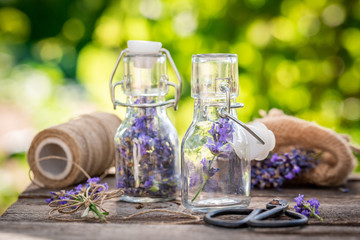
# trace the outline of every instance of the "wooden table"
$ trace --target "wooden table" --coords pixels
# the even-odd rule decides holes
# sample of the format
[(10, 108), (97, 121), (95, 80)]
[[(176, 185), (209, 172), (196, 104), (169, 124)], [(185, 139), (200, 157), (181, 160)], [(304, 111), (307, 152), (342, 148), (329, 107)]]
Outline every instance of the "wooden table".
[[(347, 183), (347, 187), (350, 191), (346, 193), (338, 188), (286, 188), (279, 192), (275, 190), (253, 190), (251, 194), (252, 198), (249, 208), (263, 208), (266, 203), (276, 197), (288, 200), (292, 208), (295, 204), (293, 200), (299, 193), (304, 194), (306, 199), (313, 197), (321, 201), (320, 212), (324, 219), (323, 223), (315, 219), (310, 219), (309, 224), (303, 227), (280, 228), (276, 229), (262, 228), (226, 229), (207, 225), (202, 221), (196, 224), (177, 225), (171, 222), (180, 221), (174, 217), (164, 213), (152, 213), (126, 221), (121, 218), (140, 211), (159, 208), (173, 210), (185, 210), (178, 201), (162, 203), (134, 204), (111, 200), (103, 206), (110, 212), (108, 219), (111, 223), (105, 224), (92, 221), (82, 222), (62, 222), (53, 220), (48, 217), (49, 208), (45, 202), (50, 190), (46, 189), (40, 189), (33, 185), (29, 186), (27, 190), (20, 195), (18, 201), (11, 206), (0, 218), (0, 239), (143, 239), (147, 240), (156, 239), (187, 239), (191, 240), (206, 239), (286, 239), (334, 239), (360, 239), (360, 178), (356, 175)], [(103, 180), (113, 186), (114, 177), (110, 176)]]

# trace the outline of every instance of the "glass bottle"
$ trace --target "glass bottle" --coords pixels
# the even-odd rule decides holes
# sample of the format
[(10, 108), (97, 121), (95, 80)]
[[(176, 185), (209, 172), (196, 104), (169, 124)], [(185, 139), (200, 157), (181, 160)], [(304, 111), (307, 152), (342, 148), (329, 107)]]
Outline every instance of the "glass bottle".
[(274, 140), (265, 126), (248, 126), (238, 120), (235, 108), (243, 107), (243, 104), (235, 103), (238, 95), (238, 73), (237, 54), (199, 54), (192, 57), (191, 95), (194, 99), (194, 110), (193, 121), (183, 139), (181, 148), (182, 192), (182, 202), (185, 207), (199, 211), (207, 211), (225, 207), (232, 208), (247, 207), (250, 202), (250, 183), (251, 177), (250, 160), (259, 158), (259, 156), (269, 152), (274, 146)]
[[(176, 110), (180, 95), (181, 83), (180, 77), (168, 51), (161, 48), (161, 43), (144, 41), (128, 41), (128, 48), (121, 52), (110, 80), (111, 97), (115, 108), (120, 105), (126, 107), (126, 116), (115, 134), (116, 156), (116, 186), (124, 190), (124, 194), (120, 199), (131, 202), (154, 202), (171, 200), (176, 198), (179, 178), (179, 148), (177, 131), (169, 119), (166, 112), (166, 107), (172, 107)], [(174, 69), (179, 81), (179, 88), (176, 83), (169, 82), (166, 70), (166, 63), (167, 57)], [(122, 57), (123, 61), (122, 68), (123, 76), (116, 84), (111, 83)], [(121, 86), (122, 93), (126, 96), (126, 103), (118, 101), (115, 96), (115, 90), (116, 86)], [(175, 87), (175, 99), (165, 101), (165, 97), (170, 86)]]

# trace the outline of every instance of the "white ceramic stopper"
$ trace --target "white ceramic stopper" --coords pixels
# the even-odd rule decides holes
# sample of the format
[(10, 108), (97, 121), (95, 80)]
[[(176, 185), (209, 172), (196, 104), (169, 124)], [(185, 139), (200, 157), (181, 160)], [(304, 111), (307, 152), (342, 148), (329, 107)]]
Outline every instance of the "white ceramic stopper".
[[(157, 60), (157, 57), (153, 56), (147, 56), (145, 55), (158, 54), (161, 49), (162, 45), (160, 42), (146, 41), (134, 40), (130, 40), (127, 42), (129, 53), (130, 54), (137, 54), (141, 55), (136, 57), (134, 61), (134, 66), (137, 68), (149, 68), (147, 69), (153, 68)], [(143, 54), (146, 56), (141, 56)]]
[[(246, 151), (248, 160), (264, 160), (268, 155), (270, 151), (274, 149), (275, 145), (275, 137), (272, 131), (267, 128), (263, 123), (258, 122), (254, 122), (247, 125), (250, 129), (258, 135), (265, 143), (264, 145), (259, 142), (255, 137), (251, 135), (248, 131), (244, 130), (242, 131), (245, 133), (248, 143)], [(243, 143), (237, 134), (234, 134), (234, 147), (236, 154), (240, 157), (244, 155), (241, 145)]]
[(148, 41), (134, 40), (129, 40), (127, 43), (129, 52), (132, 53), (149, 54), (154, 53), (158, 53), (160, 50), (162, 46), (163, 45), (159, 42)]
[(248, 125), (249, 129), (250, 128), (260, 137), (262, 138), (265, 143), (264, 145), (260, 143), (257, 139), (252, 136), (249, 132), (245, 131), (249, 141), (249, 151), (251, 156), (250, 160), (264, 160), (268, 155), (270, 151), (274, 149), (275, 145), (275, 137), (272, 131), (267, 128), (263, 123), (257, 122), (253, 122)]

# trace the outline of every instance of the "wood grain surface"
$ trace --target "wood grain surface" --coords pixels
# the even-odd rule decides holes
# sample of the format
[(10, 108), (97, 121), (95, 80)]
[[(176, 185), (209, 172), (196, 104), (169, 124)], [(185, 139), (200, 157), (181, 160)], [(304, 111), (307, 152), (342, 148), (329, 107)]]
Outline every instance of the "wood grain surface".
[[(124, 221), (122, 218), (131, 214), (150, 209), (165, 209), (186, 212), (203, 216), (203, 214), (190, 212), (181, 205), (179, 200), (162, 203), (135, 204), (112, 200), (104, 204), (104, 208), (110, 212), (108, 219), (110, 223), (104, 225), (93, 219), (82, 222), (63, 222), (50, 219), (48, 213), (50, 209), (44, 200), (49, 196), (49, 189), (40, 189), (34, 185), (30, 185), (19, 197), (18, 201), (11, 206), (0, 218), (0, 239), (145, 239), (213, 239), (252, 239), (256, 238), (263, 239), (303, 239), (304, 237), (314, 239), (360, 239), (360, 176), (354, 176), (345, 187), (350, 191), (345, 193), (343, 189), (335, 188), (297, 187), (287, 187), (280, 192), (276, 190), (253, 190), (251, 194), (252, 198), (249, 208), (264, 208), (266, 203), (276, 197), (288, 200), (292, 209), (295, 204), (293, 200), (299, 193), (304, 194), (306, 198), (317, 198), (320, 203), (320, 214), (325, 220), (321, 222), (315, 219), (311, 219), (306, 227), (298, 227), (271, 229), (267, 228), (261, 229), (257, 228), (227, 229), (207, 225), (202, 221), (198, 223), (181, 225), (173, 223), (186, 220), (186, 218), (164, 213), (152, 213)], [(114, 188), (114, 177), (110, 176), (102, 181), (109, 182), (110, 188)]]

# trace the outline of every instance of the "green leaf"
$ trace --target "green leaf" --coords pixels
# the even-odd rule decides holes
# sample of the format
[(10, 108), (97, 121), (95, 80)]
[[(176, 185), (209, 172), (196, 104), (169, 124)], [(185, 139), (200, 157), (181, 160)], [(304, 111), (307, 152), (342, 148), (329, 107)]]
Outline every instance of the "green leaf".
[(86, 217), (88, 214), (90, 210), (90, 207), (87, 207), (84, 211), (81, 217)]
[(153, 192), (155, 192), (159, 191), (159, 187), (157, 185), (153, 185), (149, 190)]
[(102, 212), (103, 215), (109, 215), (109, 212)]

